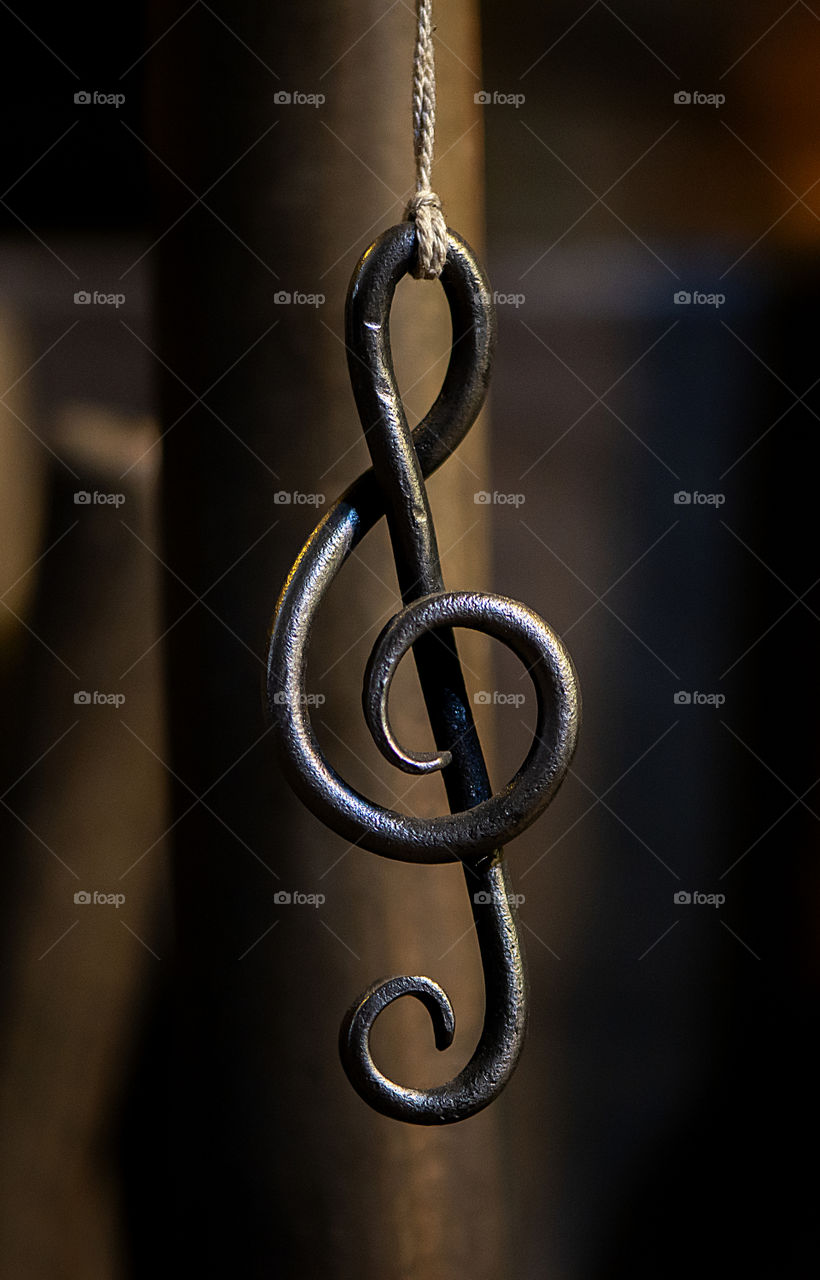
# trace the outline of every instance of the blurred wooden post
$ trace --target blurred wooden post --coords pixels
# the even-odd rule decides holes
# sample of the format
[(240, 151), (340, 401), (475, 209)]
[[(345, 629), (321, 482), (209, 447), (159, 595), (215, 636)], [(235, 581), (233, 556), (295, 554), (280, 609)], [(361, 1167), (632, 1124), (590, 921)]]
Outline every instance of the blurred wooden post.
[[(164, 363), (165, 516), (168, 575), (168, 686), (176, 791), (176, 897), (180, 952), (175, 1163), (183, 1198), (181, 1226), (187, 1261), (238, 1274), (462, 1280), (502, 1275), (507, 1219), (498, 1149), (498, 1108), (443, 1132), (403, 1126), (370, 1112), (348, 1085), (337, 1058), (336, 1031), (347, 1004), (380, 973), (427, 972), (449, 989), (461, 1030), (453, 1051), (438, 1057), (424, 1010), (390, 1010), (376, 1038), (380, 1060), (401, 1079), (423, 1084), (456, 1073), (472, 1051), (484, 1012), (480, 972), (459, 870), (409, 867), (350, 850), (308, 814), (279, 777), (265, 733), (260, 690), (266, 630), (283, 577), (315, 520), (318, 507), (273, 496), (297, 492), (329, 501), (366, 464), (341, 342), (345, 290), (355, 260), (378, 231), (400, 219), (412, 179), (410, 96), (414, 22), (408, 6), (306, 2), (294, 7), (232, 5), (224, 15), (233, 33), (203, 10), (157, 47), (152, 146), (178, 178), (161, 169), (160, 357)], [(393, 566), (382, 534), (377, 534), (326, 605), (314, 644), (323, 740), (344, 776), (389, 804), (408, 782), (385, 769), (366, 733), (358, 704), (362, 669), (382, 614), (397, 607)], [(464, 3), (440, 12), (438, 154), (448, 153), (433, 175), (451, 225), (473, 242), (481, 241), (481, 129), (473, 94), (480, 88), (477, 3)], [(433, 487), (446, 576), (452, 585), (486, 586), (486, 547), (475, 524), (473, 495), (486, 477), (485, 443), (479, 426)], [(403, 283), (393, 339), (411, 414), (423, 414), (443, 375), (450, 334), (438, 285)], [(276, 904), (279, 890), (325, 893), (320, 910)], [(436, 782), (407, 799), (419, 813), (444, 804)], [(408, 740), (425, 741), (421, 709), (402, 713)], [(296, 294), (324, 296), (324, 303), (296, 305)], [(319, 106), (298, 100), (299, 93), (325, 96)]]

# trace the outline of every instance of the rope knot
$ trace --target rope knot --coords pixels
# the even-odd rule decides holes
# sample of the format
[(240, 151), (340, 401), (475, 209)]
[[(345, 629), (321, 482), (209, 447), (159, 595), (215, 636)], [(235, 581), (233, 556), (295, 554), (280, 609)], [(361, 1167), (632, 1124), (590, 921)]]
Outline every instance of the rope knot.
[(416, 223), (416, 265), (413, 273), (415, 278), (432, 280), (438, 278), (445, 264), (447, 252), (447, 230), (440, 199), (436, 193), (428, 189), (416, 191), (409, 201), (405, 213), (406, 218)]

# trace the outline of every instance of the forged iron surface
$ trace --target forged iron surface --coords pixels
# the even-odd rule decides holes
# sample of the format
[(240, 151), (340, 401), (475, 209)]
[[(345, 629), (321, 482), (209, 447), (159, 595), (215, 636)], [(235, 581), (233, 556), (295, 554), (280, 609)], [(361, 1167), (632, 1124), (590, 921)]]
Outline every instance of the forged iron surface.
[[(414, 432), (409, 429), (393, 372), (388, 319), (396, 285), (415, 263), (415, 228), (407, 221), (386, 231), (365, 253), (353, 274), (346, 305), (346, 338), (350, 378), (373, 465), (330, 508), (302, 550), (282, 590), (273, 623), (268, 656), (268, 706), (283, 770), (297, 793), (317, 816), (344, 838), (382, 856), (422, 863), (462, 862), (482, 959), (486, 998), (484, 1029), (471, 1060), (452, 1081), (431, 1090), (408, 1089), (387, 1079), (374, 1064), (369, 1048), (370, 1029), (383, 1008), (401, 995), (413, 995), (429, 1010), (439, 1050), (452, 1044), (455, 1017), (445, 992), (427, 977), (398, 977), (373, 984), (348, 1012), (339, 1034), (342, 1062), (354, 1087), (369, 1104), (387, 1116), (420, 1124), (444, 1124), (464, 1119), (494, 1101), (516, 1067), (525, 1032), (527, 992), (522, 950), (502, 846), (534, 822), (556, 792), (571, 759), (578, 729), (579, 701), (572, 663), (560, 640), (537, 614), (513, 600), (480, 592), (445, 592), (425, 481), (459, 444), (476, 418), (486, 395), (495, 336), (494, 312), (487, 280), (468, 245), (449, 230), (447, 262), (440, 278), (450, 307), (453, 336), (449, 365), (437, 400)], [(387, 516), (403, 606), (377, 639), (364, 675), (363, 708), (373, 739), (388, 761), (411, 774), (441, 770), (451, 813), (423, 819), (379, 806), (350, 787), (328, 763), (312, 729), (305, 683), (309, 635), (322, 598), (352, 550), (383, 515)], [(492, 793), (455, 646), (454, 626), (480, 630), (504, 642), (525, 663), (537, 693), (537, 720), (532, 745), (522, 767), (502, 790)], [(388, 717), (389, 690), (398, 663), (412, 647), (437, 752), (411, 752), (396, 741)]]

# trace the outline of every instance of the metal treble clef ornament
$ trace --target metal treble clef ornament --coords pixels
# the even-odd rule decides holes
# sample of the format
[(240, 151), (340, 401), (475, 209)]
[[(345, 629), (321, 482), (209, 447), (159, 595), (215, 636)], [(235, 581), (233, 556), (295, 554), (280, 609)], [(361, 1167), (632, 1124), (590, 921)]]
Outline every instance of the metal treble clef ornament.
[[(440, 276), (452, 317), (452, 347), (447, 371), (436, 402), (413, 432), (408, 427), (392, 364), (388, 318), (396, 286), (414, 264), (416, 229), (410, 220), (385, 231), (365, 253), (354, 272), (346, 303), (346, 338), (350, 378), (373, 466), (348, 488), (316, 527), (291, 571), (277, 605), (268, 655), (268, 703), (282, 766), (296, 793), (323, 822), (347, 840), (384, 857), (429, 864), (462, 861), (483, 965), (486, 1001), (483, 1031), (470, 1061), (454, 1079), (430, 1090), (404, 1087), (383, 1076), (370, 1055), (370, 1031), (380, 1012), (395, 999), (411, 994), (428, 1008), (438, 1049), (448, 1048), (454, 1036), (454, 1014), (446, 992), (428, 977), (404, 976), (378, 982), (365, 991), (344, 1019), (340, 1036), (341, 1061), (353, 1086), (374, 1109), (399, 1120), (426, 1125), (448, 1124), (472, 1116), (496, 1098), (517, 1066), (527, 1020), (527, 990), (520, 936), (502, 845), (532, 825), (555, 794), (572, 757), (578, 728), (579, 700), (571, 659), (556, 635), (538, 615), (512, 599), (483, 593), (445, 591), (425, 481), (460, 443), (476, 418), (486, 394), (495, 334), (494, 310), (487, 281), (469, 246), (448, 228), (446, 261)], [(441, 770), (451, 813), (423, 819), (376, 805), (347, 785), (326, 760), (312, 729), (305, 687), (307, 649), (312, 625), (323, 596), (353, 549), (383, 515), (387, 517), (403, 604), (376, 641), (364, 676), (363, 709), (372, 737), (387, 761), (410, 774)], [(491, 790), (452, 633), (455, 626), (479, 630), (505, 643), (524, 662), (537, 693), (537, 722), (529, 754), (512, 780), (496, 794)], [(401, 658), (412, 648), (437, 750), (428, 754), (404, 749), (392, 732), (387, 708), (391, 682)]]

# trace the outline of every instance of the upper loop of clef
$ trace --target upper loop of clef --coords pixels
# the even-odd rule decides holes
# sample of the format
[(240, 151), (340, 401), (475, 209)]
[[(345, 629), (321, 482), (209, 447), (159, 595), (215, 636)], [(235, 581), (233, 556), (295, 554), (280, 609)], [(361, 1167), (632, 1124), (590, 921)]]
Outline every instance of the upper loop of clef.
[[(428, 864), (462, 862), (484, 970), (485, 1019), (478, 1045), (464, 1069), (445, 1085), (426, 1090), (404, 1087), (385, 1078), (372, 1059), (369, 1042), (372, 1024), (386, 1004), (410, 994), (427, 1006), (440, 1050), (452, 1043), (455, 1017), (445, 992), (427, 977), (398, 977), (374, 984), (352, 1007), (341, 1026), (340, 1047), (344, 1070), (362, 1097), (383, 1114), (418, 1124), (447, 1124), (475, 1114), (498, 1096), (518, 1062), (526, 1024), (527, 987), (516, 911), (502, 845), (528, 828), (550, 802), (566, 773), (576, 742), (581, 704), (571, 659), (555, 632), (532, 610), (503, 596), (445, 589), (425, 482), (459, 444), (475, 420), (486, 396), (495, 338), (494, 310), (487, 280), (470, 247), (448, 229), (446, 262), (440, 278), (451, 311), (452, 341), (449, 363), (438, 397), (415, 431), (409, 429), (392, 365), (389, 319), (396, 284), (414, 267), (415, 225), (407, 221), (386, 231), (366, 251), (353, 274), (346, 305), (346, 341), (350, 379), (373, 465), (326, 512), (303, 548), (281, 592), (271, 630), (267, 669), (268, 706), (283, 771), (307, 806), (334, 831), (363, 848), (386, 857)], [(451, 812), (423, 819), (375, 804), (346, 783), (326, 760), (313, 729), (305, 685), (308, 642), (323, 596), (355, 547), (383, 515), (387, 519), (403, 605), (376, 640), (364, 675), (363, 710), (374, 741), (391, 764), (410, 773), (441, 771)], [(516, 775), (497, 793), (491, 789), (457, 652), (453, 628), (480, 630), (507, 645), (524, 664), (536, 690), (537, 714), (531, 747)], [(412, 650), (436, 746), (434, 754), (414, 751), (396, 741), (387, 706), (392, 678), (402, 657)]]

